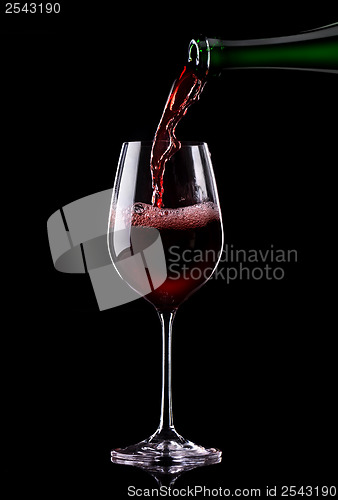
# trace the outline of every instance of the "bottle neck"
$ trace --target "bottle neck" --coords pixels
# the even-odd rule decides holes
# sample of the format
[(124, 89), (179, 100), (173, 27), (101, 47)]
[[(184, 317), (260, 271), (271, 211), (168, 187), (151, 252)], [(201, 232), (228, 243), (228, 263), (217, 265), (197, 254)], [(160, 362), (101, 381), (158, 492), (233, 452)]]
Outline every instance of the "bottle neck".
[(338, 73), (338, 25), (326, 27), (296, 35), (262, 39), (240, 40), (222, 40), (205, 37), (191, 40), (188, 51), (188, 64), (194, 68), (197, 74), (203, 76), (211, 76), (218, 75), (225, 69), (248, 68), (274, 68), (311, 69), (321, 71), (329, 70)]

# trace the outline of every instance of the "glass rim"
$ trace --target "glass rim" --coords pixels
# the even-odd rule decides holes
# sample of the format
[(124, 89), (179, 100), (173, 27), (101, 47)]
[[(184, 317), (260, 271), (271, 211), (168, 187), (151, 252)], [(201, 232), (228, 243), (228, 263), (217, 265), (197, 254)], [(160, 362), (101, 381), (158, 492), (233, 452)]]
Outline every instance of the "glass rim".
[[(207, 143), (203, 141), (178, 141), (181, 145), (182, 148), (186, 147), (207, 146)], [(155, 141), (156, 140), (143, 140), (139, 141), (129, 141), (123, 142), (122, 146), (133, 144), (135, 145), (138, 144), (142, 146), (149, 147), (153, 145)], [(169, 144), (171, 142), (167, 140), (160, 140), (159, 143), (165, 143)]]

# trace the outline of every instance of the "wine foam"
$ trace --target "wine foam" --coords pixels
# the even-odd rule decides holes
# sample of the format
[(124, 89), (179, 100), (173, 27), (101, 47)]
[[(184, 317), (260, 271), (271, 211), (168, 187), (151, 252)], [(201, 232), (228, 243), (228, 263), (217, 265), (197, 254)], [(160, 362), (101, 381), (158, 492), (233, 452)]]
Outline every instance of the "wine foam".
[(139, 226), (152, 227), (159, 229), (185, 230), (203, 227), (211, 222), (220, 220), (220, 214), (217, 205), (211, 202), (204, 202), (195, 205), (173, 209), (171, 208), (160, 208), (150, 205), (142, 203), (135, 203), (128, 215), (131, 219), (132, 226)]

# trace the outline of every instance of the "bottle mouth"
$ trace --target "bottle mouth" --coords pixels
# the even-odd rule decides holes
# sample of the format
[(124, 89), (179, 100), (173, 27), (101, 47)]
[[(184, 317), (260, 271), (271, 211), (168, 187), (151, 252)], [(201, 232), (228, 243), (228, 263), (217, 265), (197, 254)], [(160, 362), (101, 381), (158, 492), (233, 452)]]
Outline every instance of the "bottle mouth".
[(201, 73), (204, 77), (208, 73), (210, 65), (210, 51), (208, 39), (205, 37), (200, 37), (198, 40), (192, 39), (189, 44), (188, 51), (188, 63), (195, 69), (197, 73)]
[(188, 63), (192, 63), (194, 66), (198, 67), (198, 66), (200, 62), (199, 52), (199, 48), (198, 44), (195, 39), (192, 39), (190, 42), (188, 49)]

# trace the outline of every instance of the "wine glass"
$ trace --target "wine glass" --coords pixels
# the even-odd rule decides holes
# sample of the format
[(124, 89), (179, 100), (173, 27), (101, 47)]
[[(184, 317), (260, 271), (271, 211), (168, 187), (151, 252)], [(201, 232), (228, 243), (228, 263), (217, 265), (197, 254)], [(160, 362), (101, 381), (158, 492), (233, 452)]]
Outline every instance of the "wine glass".
[(184, 301), (210, 278), (218, 263), (223, 245), (223, 230), (217, 190), (207, 143), (181, 142), (179, 149), (166, 163), (163, 186), (163, 208), (151, 206), (152, 194), (152, 179), (150, 167), (152, 142), (130, 142), (123, 144), (113, 191), (108, 228), (108, 244), (110, 256), (117, 271), (128, 284), (155, 307), (160, 319), (162, 328), (162, 394), (160, 420), (157, 430), (148, 438), (134, 445), (111, 451), (111, 460), (116, 463), (138, 466), (150, 471), (173, 474), (199, 466), (221, 462), (221, 451), (214, 448), (207, 449), (184, 438), (175, 431), (173, 421), (171, 383), (171, 345), (173, 320), (178, 307)]

